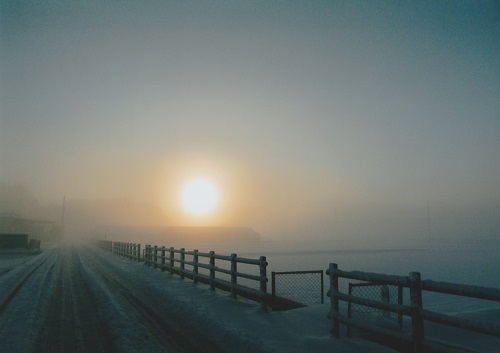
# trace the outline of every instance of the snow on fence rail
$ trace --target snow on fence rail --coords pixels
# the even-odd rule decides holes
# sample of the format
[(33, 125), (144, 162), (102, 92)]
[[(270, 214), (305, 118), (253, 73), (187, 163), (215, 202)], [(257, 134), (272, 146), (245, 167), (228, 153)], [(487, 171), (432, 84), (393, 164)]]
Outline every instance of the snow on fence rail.
[(107, 250), (111, 252), (113, 251), (113, 242), (108, 240), (97, 240), (96, 242), (98, 246), (102, 248), (103, 249)]
[[(397, 276), (357, 271), (348, 272), (338, 269), (338, 264), (330, 263), (327, 273), (330, 277), (330, 288), (327, 294), (330, 298), (330, 312), (327, 317), (331, 320), (331, 333), (336, 337), (340, 336), (339, 329), (340, 323), (379, 334), (393, 337), (411, 344), (415, 352), (425, 352), (430, 350), (449, 351), (447, 347), (458, 349), (465, 349), (455, 346), (451, 343), (434, 341), (424, 337), (424, 320), (430, 321), (441, 324), (493, 336), (500, 337), (500, 324), (489, 323), (464, 319), (427, 310), (423, 308), (422, 297), (422, 290), (495, 301), (500, 302), (500, 289), (425, 280), (421, 280), (420, 272), (412, 272), (407, 276)], [(359, 320), (343, 316), (339, 311), (339, 300), (341, 300), (411, 317), (412, 327), (411, 334), (391, 330), (381, 327), (368, 324)], [(399, 286), (409, 288), (410, 292), (410, 305), (396, 304), (368, 299), (339, 292), (339, 278), (358, 280), (380, 284)]]
[(140, 244), (135, 243), (117, 242), (113, 242), (113, 247), (112, 245), (113, 252), (117, 254), (133, 260), (140, 261), (141, 259), (141, 248)]
[[(146, 265), (166, 271), (168, 271), (172, 274), (176, 274), (183, 278), (187, 277), (195, 282), (199, 282), (210, 285), (211, 290), (217, 288), (231, 293), (232, 298), (238, 295), (259, 302), (263, 310), (267, 309), (268, 296), (267, 289), (267, 264), (266, 257), (261, 255), (259, 259), (253, 259), (238, 257), (235, 253), (229, 256), (216, 254), (212, 250), (208, 253), (200, 252), (197, 250), (187, 251), (183, 248), (179, 249), (146, 245), (144, 251), (144, 261)], [(252, 274), (238, 271), (238, 264), (242, 264), (254, 266), (258, 269), (258, 274)], [(238, 279), (257, 282), (259, 287), (256, 289), (241, 284)], [(229, 281), (222, 278), (221, 274), (229, 276)], [(201, 273), (200, 269), (208, 270), (208, 274)], [(191, 269), (186, 269), (187, 264)], [(200, 259), (207, 259), (201, 262)], [(189, 260), (185, 259), (188, 255)]]
[(136, 243), (116, 242), (111, 241), (107, 240), (98, 240), (97, 245), (102, 248), (109, 251), (132, 260), (141, 261), (141, 245)]
[[(257, 259), (238, 257), (235, 253), (229, 256), (216, 254), (212, 251), (203, 253), (197, 250), (187, 251), (183, 248), (179, 249), (146, 245), (140, 257), (140, 245), (133, 243), (116, 242), (105, 240), (97, 240), (96, 245), (106, 250), (133, 260), (142, 261), (147, 265), (157, 269), (178, 275), (182, 278), (186, 278), (209, 285), (212, 290), (217, 288), (231, 293), (232, 297), (240, 296), (258, 302), (263, 310), (270, 308), (274, 310), (288, 310), (306, 306), (305, 304), (285, 298), (280, 295), (268, 293), (267, 284), (267, 268), (268, 264), (265, 256), (261, 256)], [(321, 273), (324, 271), (303, 271), (301, 273)]]

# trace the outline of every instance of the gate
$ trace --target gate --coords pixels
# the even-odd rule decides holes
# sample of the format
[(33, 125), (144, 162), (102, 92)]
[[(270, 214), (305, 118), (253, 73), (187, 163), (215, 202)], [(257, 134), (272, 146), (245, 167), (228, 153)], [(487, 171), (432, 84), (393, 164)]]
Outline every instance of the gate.
[[(399, 286), (368, 283), (349, 283), (349, 295), (377, 301), (379, 301), (401, 305), (403, 304), (403, 287)], [(391, 313), (387, 311), (349, 302), (348, 303), (348, 318), (354, 318), (366, 322), (373, 322), (379, 320), (385, 320), (386, 324), (397, 319), (397, 325), (401, 330), (403, 323), (402, 314)], [(347, 335), (350, 335), (351, 328), (349, 324), (347, 327)]]
[(272, 296), (274, 301), (277, 298), (284, 298), (293, 302), (302, 304), (302, 306), (324, 303), (324, 291), (323, 270), (315, 270), (313, 271), (302, 271), (272, 272)]

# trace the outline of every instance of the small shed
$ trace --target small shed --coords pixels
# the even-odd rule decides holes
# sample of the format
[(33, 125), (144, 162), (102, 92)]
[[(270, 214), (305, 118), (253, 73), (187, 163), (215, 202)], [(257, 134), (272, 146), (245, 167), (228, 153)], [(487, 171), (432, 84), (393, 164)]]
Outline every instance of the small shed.
[(27, 249), (28, 247), (28, 234), (22, 233), (0, 233), (0, 249), (13, 249), (20, 248)]

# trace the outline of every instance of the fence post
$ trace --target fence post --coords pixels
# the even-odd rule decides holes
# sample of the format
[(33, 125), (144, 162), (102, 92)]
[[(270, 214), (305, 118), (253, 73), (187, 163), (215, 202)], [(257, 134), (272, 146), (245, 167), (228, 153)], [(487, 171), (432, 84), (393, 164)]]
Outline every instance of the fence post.
[(161, 269), (164, 273), (165, 269), (165, 246), (162, 246), (161, 249)]
[[(347, 315), (349, 319), (351, 318), (352, 314), (352, 303), (350, 300), (347, 305), (348, 305), (347, 311)], [(350, 297), (352, 294), (353, 283), (349, 283), (348, 286), (348, 293)], [(347, 336), (351, 337), (351, 325), (349, 324), (347, 324)]]
[(215, 285), (214, 281), (215, 277), (215, 262), (214, 251), (210, 251), (209, 256), (209, 263), (210, 267), (209, 271), (210, 275), (210, 288), (211, 290), (215, 290)]
[(339, 313), (338, 286), (338, 275), (337, 271), (338, 265), (335, 263), (329, 263), (330, 287), (330, 302), (332, 311), (330, 315), (331, 315), (331, 332), (335, 337), (339, 338), (339, 322), (338, 317)]
[(169, 252), (170, 250), (170, 274), (173, 275), (174, 273), (174, 247), (170, 247)]
[(193, 282), (196, 283), (197, 283), (198, 267), (198, 250), (196, 249), (194, 250), (193, 259)]
[(180, 256), (180, 278), (183, 279), (184, 279), (185, 263), (185, 248), (181, 248), (180, 251), (181, 251)]
[(140, 258), (141, 252), (141, 246), (139, 242), (137, 245), (137, 256), (136, 260), (139, 261), (141, 260), (141, 256)]
[(276, 275), (275, 271), (272, 271), (272, 289), (271, 287), (272, 293), (272, 299), (273, 303), (274, 303), (276, 295)]
[(231, 255), (231, 294), (232, 298), (236, 298), (237, 294), (236, 296), (237, 276), (237, 263), (236, 259), (237, 255), (234, 253), (232, 254)]
[(267, 307), (265, 302), (267, 299), (267, 266), (268, 264), (265, 256), (260, 256), (260, 260), (259, 264), (260, 270), (260, 300), (261, 308), (263, 311), (267, 311)]
[(158, 248), (156, 244), (154, 247), (154, 262), (153, 266), (155, 270), (157, 267), (157, 252)]
[(320, 274), (321, 278), (321, 304), (324, 304), (324, 275), (323, 275), (324, 273), (322, 269)]
[[(403, 304), (403, 288), (400, 284), (398, 287), (398, 305), (402, 306)], [(403, 325), (403, 315), (400, 313), (398, 313), (398, 324), (400, 329), (402, 329)]]
[[(390, 303), (390, 291), (388, 286), (387, 285), (383, 285), (382, 287), (381, 285), (381, 301), (386, 303)], [(381, 314), (385, 317), (390, 317), (390, 312), (386, 310), (383, 310)]]
[(146, 243), (144, 251), (145, 253), (144, 252), (145, 264), (148, 266), (150, 266), (149, 257), (150, 250), (150, 246), (151, 245), (147, 244)]
[(422, 304), (421, 281), (421, 276), (419, 272), (412, 272), (409, 274), (410, 286), (410, 305), (412, 313), (412, 334), (414, 349), (415, 352), (422, 352), (422, 345), (424, 338), (424, 328), (422, 314)]

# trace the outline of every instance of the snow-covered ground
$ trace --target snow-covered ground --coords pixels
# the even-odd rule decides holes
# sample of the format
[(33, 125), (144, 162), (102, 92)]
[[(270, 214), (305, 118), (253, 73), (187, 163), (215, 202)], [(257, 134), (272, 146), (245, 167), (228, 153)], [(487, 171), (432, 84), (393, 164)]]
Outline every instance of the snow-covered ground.
[[(391, 352), (388, 348), (357, 337), (347, 338), (343, 326), (340, 340), (329, 335), (328, 304), (321, 304), (284, 312), (262, 312), (258, 304), (242, 298), (232, 299), (228, 293), (210, 290), (207, 286), (179, 278), (92, 246), (61, 245), (44, 248), (41, 254), (34, 256), (13, 253), (0, 255), (0, 352), (247, 352)], [(425, 299), (428, 309), (487, 322), (497, 322), (500, 304), (461, 298), (430, 296)], [(433, 337), (466, 346), (481, 352), (500, 352), (500, 339), (456, 330), (426, 322), (426, 336)], [(487, 283), (496, 283), (498, 276), (489, 274)], [(487, 264), (480, 263), (480, 268), (489, 269), (489, 259)], [(321, 254), (314, 254), (315, 261), (321, 261)], [(275, 256), (272, 265), (281, 258)], [(411, 325), (406, 319), (404, 326)], [(387, 254), (382, 257), (387, 262)]]
[(389, 348), (358, 338), (332, 338), (329, 333), (328, 304), (318, 305), (286, 312), (262, 312), (258, 304), (241, 298), (233, 299), (226, 292), (212, 291), (206, 286), (173, 276), (91, 246), (67, 246), (46, 247), (38, 256), (6, 255), (0, 257), (0, 352), (211, 352), (391, 352)]

